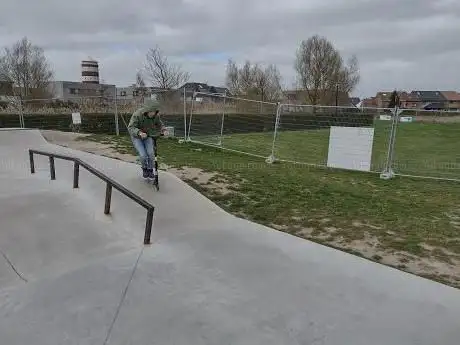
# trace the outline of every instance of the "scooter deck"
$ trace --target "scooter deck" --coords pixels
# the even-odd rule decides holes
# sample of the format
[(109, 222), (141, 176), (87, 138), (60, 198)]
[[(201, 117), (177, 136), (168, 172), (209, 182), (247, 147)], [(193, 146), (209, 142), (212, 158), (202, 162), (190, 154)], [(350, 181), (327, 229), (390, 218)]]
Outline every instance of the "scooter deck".
[(158, 176), (156, 176), (152, 178), (146, 178), (142, 177), (143, 180), (149, 184), (153, 184), (156, 188), (158, 192), (159, 189)]

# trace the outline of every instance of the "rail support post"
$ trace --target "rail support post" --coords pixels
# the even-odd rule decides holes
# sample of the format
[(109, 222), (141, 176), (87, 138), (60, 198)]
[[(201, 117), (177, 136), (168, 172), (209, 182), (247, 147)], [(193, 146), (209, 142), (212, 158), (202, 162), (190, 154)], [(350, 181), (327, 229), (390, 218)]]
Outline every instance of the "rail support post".
[(35, 172), (34, 159), (34, 155), (32, 151), (29, 151), (29, 155), (30, 167), (31, 174), (34, 174)]
[(79, 167), (80, 165), (78, 161), (74, 161), (74, 167), (73, 184), (73, 188), (79, 188)]
[(50, 156), (49, 159), (50, 166), (50, 170), (51, 180), (55, 180), (56, 179), (55, 166), (55, 161), (53, 156)]
[(111, 202), (112, 190), (112, 185), (109, 183), (107, 183), (106, 188), (105, 202), (104, 213), (106, 215), (110, 213)]
[(151, 233), (153, 221), (154, 208), (153, 207), (148, 209), (147, 213), (145, 229), (144, 241), (144, 245), (148, 245), (151, 244)]

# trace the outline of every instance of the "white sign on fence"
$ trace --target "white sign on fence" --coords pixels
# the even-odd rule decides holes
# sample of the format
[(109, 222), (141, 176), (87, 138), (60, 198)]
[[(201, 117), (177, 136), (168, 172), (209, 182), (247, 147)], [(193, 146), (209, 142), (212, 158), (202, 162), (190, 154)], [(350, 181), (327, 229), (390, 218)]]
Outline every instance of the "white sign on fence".
[(413, 117), (406, 116), (404, 117), (400, 117), (400, 122), (413, 122)]
[(170, 126), (166, 126), (165, 129), (165, 131), (164, 136), (167, 137), (174, 137), (175, 135), (174, 127)]
[(380, 120), (390, 121), (392, 118), (390, 115), (380, 115)]
[(330, 130), (329, 146), (327, 167), (364, 171), (370, 171), (371, 167), (372, 152), (374, 133), (374, 128), (354, 127), (338, 127), (332, 126)]
[(81, 115), (78, 111), (77, 113), (72, 113), (72, 120), (73, 124), (78, 125), (76, 124), (81, 124)]

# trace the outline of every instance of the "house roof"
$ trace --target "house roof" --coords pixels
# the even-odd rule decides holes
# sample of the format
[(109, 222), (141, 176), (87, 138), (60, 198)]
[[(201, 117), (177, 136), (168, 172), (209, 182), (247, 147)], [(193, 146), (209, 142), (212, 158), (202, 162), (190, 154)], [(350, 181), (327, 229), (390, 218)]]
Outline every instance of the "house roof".
[(402, 92), (397, 93), (399, 94), (399, 99), (402, 101), (406, 101), (410, 100), (411, 97), (410, 94), (404, 91)]
[[(380, 92), (377, 92), (376, 96), (374, 97), (382, 99), (390, 100), (394, 91), (384, 91)], [(397, 95), (399, 96), (400, 100), (406, 100), (408, 99), (410, 95), (405, 91), (397, 91)]]
[(351, 104), (356, 105), (360, 103), (360, 98), (358, 97), (350, 97), (349, 99)]
[(440, 91), (423, 91), (415, 90), (411, 92), (411, 95), (414, 95), (419, 99), (424, 102), (442, 102), (446, 100)]
[(229, 92), (228, 88), (222, 87), (214, 87), (216, 91), (216, 93), (223, 93), (221, 94), (225, 93), (229, 94)]
[(415, 94), (409, 93), (409, 95), (408, 93), (404, 99), (401, 98), (401, 100), (408, 102), (421, 102), (421, 99), (419, 98), (417, 94)]
[(441, 91), (441, 93), (444, 97), (446, 100), (451, 101), (460, 101), (460, 93), (455, 91)]
[(227, 93), (228, 96), (230, 93), (228, 89), (229, 88), (222, 87), (218, 87), (206, 84), (207, 83), (189, 82), (181, 86), (179, 89), (184, 89), (184, 87), (186, 91), (190, 91), (201, 92), (206, 93), (221, 94)]
[(181, 88), (185, 87), (186, 88), (206, 88), (210, 87), (205, 83), (193, 82), (186, 82)]

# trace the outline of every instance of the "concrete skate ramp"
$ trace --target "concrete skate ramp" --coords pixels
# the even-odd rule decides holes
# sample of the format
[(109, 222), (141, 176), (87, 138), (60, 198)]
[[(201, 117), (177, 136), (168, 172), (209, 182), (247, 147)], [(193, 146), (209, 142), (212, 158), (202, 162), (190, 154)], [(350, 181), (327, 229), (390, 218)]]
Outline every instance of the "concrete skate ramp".
[[(420, 344), (457, 344), (460, 336), (460, 294), (458, 290), (377, 264), (230, 216), (169, 173), (161, 173), (161, 192), (154, 191), (140, 179), (139, 166), (47, 144), (38, 131), (0, 130), (0, 157), (3, 163), (0, 169), (0, 248), (4, 255), (0, 257), (0, 338), (2, 344), (221, 344), (351, 344), (355, 345)], [(126, 187), (142, 196), (156, 207), (151, 247), (142, 245), (145, 210), (123, 195), (114, 191), (111, 216), (103, 215), (105, 185), (101, 180), (81, 170), (80, 189), (72, 190), (72, 162), (56, 161), (56, 181), (50, 181), (48, 162), (44, 156), (36, 159), (37, 174), (31, 175), (28, 170), (28, 147), (74, 155), (95, 166)]]

